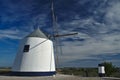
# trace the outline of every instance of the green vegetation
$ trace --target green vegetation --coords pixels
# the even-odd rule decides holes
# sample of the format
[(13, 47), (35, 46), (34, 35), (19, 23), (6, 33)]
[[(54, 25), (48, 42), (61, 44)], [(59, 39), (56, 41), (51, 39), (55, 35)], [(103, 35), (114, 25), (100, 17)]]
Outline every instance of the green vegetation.
[[(73, 75), (81, 76), (86, 77), (98, 77), (98, 68), (74, 68), (70, 67), (72, 68), (64, 67), (66, 68), (61, 68), (57, 69), (58, 73), (66, 74)], [(120, 77), (120, 68), (118, 68), (111, 64), (113, 63), (110, 62), (105, 62), (103, 63), (105, 67), (106, 76), (109, 77)]]
[[(66, 68), (61, 68), (57, 69), (57, 73), (65, 74), (72, 75), (80, 76), (85, 77), (98, 77), (98, 68), (82, 68), (68, 67), (64, 67)], [(105, 67), (106, 76), (109, 77), (120, 77), (120, 68), (115, 67), (111, 62), (105, 62), (103, 63)], [(0, 75), (8, 74), (11, 70), (11, 68), (7, 67), (9, 68), (0, 68)]]
[(111, 64), (113, 63), (108, 62), (104, 62), (103, 64), (105, 67), (106, 76), (110, 76), (113, 72), (116, 72), (116, 68)]
[(4, 75), (8, 74), (11, 70), (12, 69), (8, 67), (8, 68), (1, 67), (0, 70), (0, 75)]
[(110, 62), (104, 62), (103, 64), (105, 67), (106, 76), (111, 77), (120, 77), (120, 69), (116, 67)]
[(59, 68), (61, 69), (57, 70), (59, 74), (60, 73), (65, 74), (74, 75), (86, 77), (97, 77), (98, 75), (97, 68), (69, 68), (65, 67), (67, 68)]

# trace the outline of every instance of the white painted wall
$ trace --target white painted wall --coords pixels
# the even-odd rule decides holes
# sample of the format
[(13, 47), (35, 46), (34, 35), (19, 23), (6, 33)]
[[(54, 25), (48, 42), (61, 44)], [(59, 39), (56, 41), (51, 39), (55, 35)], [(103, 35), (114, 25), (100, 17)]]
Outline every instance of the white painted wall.
[(105, 71), (105, 67), (103, 66), (99, 66), (98, 69), (98, 73), (103, 73), (104, 75)]
[[(21, 42), (21, 44), (19, 48), (18, 53), (15, 60), (14, 64), (12, 68), (12, 71), (29, 72), (42, 72), (55, 71), (55, 65), (54, 56), (53, 45), (52, 41), (47, 39), (36, 37), (27, 37), (29, 38), (24, 38)], [(30, 45), (30, 49), (29, 52), (23, 52), (24, 45)]]

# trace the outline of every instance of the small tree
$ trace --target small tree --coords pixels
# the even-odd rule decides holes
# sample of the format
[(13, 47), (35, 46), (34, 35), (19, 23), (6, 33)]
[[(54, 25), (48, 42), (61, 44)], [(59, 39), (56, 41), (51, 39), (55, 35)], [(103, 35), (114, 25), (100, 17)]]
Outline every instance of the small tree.
[(110, 76), (111, 75), (115, 72), (116, 72), (116, 67), (114, 65), (113, 66), (111, 62), (105, 62), (103, 63), (105, 67), (105, 72), (106, 76)]

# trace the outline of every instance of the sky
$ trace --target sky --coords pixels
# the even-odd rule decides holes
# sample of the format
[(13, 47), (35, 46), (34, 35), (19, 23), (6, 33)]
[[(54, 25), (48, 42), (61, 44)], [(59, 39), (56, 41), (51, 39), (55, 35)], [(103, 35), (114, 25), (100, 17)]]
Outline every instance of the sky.
[[(59, 56), (59, 67), (97, 67), (99, 63), (104, 62), (102, 61), (112, 62), (114, 66), (120, 67), (120, 9), (120, 0), (54, 0), (55, 13), (57, 17), (58, 31), (59, 34), (64, 34), (78, 32), (78, 35), (63, 37), (59, 38), (61, 43), (62, 49), (62, 54), (58, 54)], [(11, 67), (14, 61), (19, 45), (21, 39), (30, 33), (34, 30), (34, 27), (39, 26), (40, 29), (44, 32), (48, 34), (53, 34), (52, 21), (50, 5), (50, 0), (0, 0), (0, 67)]]

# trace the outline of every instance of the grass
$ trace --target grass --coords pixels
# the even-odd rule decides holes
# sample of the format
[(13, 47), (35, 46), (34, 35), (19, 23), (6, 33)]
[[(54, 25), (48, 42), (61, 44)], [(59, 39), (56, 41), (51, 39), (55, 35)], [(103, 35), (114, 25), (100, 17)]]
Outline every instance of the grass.
[[(98, 77), (98, 68), (69, 68), (65, 67), (67, 68), (61, 68), (57, 70), (58, 72), (59, 73), (71, 75), (73, 75), (85, 77)], [(117, 72), (111, 72), (113, 73), (109, 76), (106, 77), (120, 77), (120, 69), (119, 68), (115, 71)]]
[(11, 72), (11, 68), (0, 68), (0, 75), (4, 75), (10, 73)]
[[(84, 77), (98, 77), (98, 69), (96, 68), (71, 68), (65, 67), (67, 68), (61, 68), (57, 69), (57, 73), (69, 75), (72, 75)], [(10, 74), (9, 73), (11, 72), (11, 68), (0, 68), (0, 75)], [(119, 72), (120, 69), (118, 68), (118, 71), (111, 74), (109, 77), (119, 77), (120, 79), (120, 70)]]

